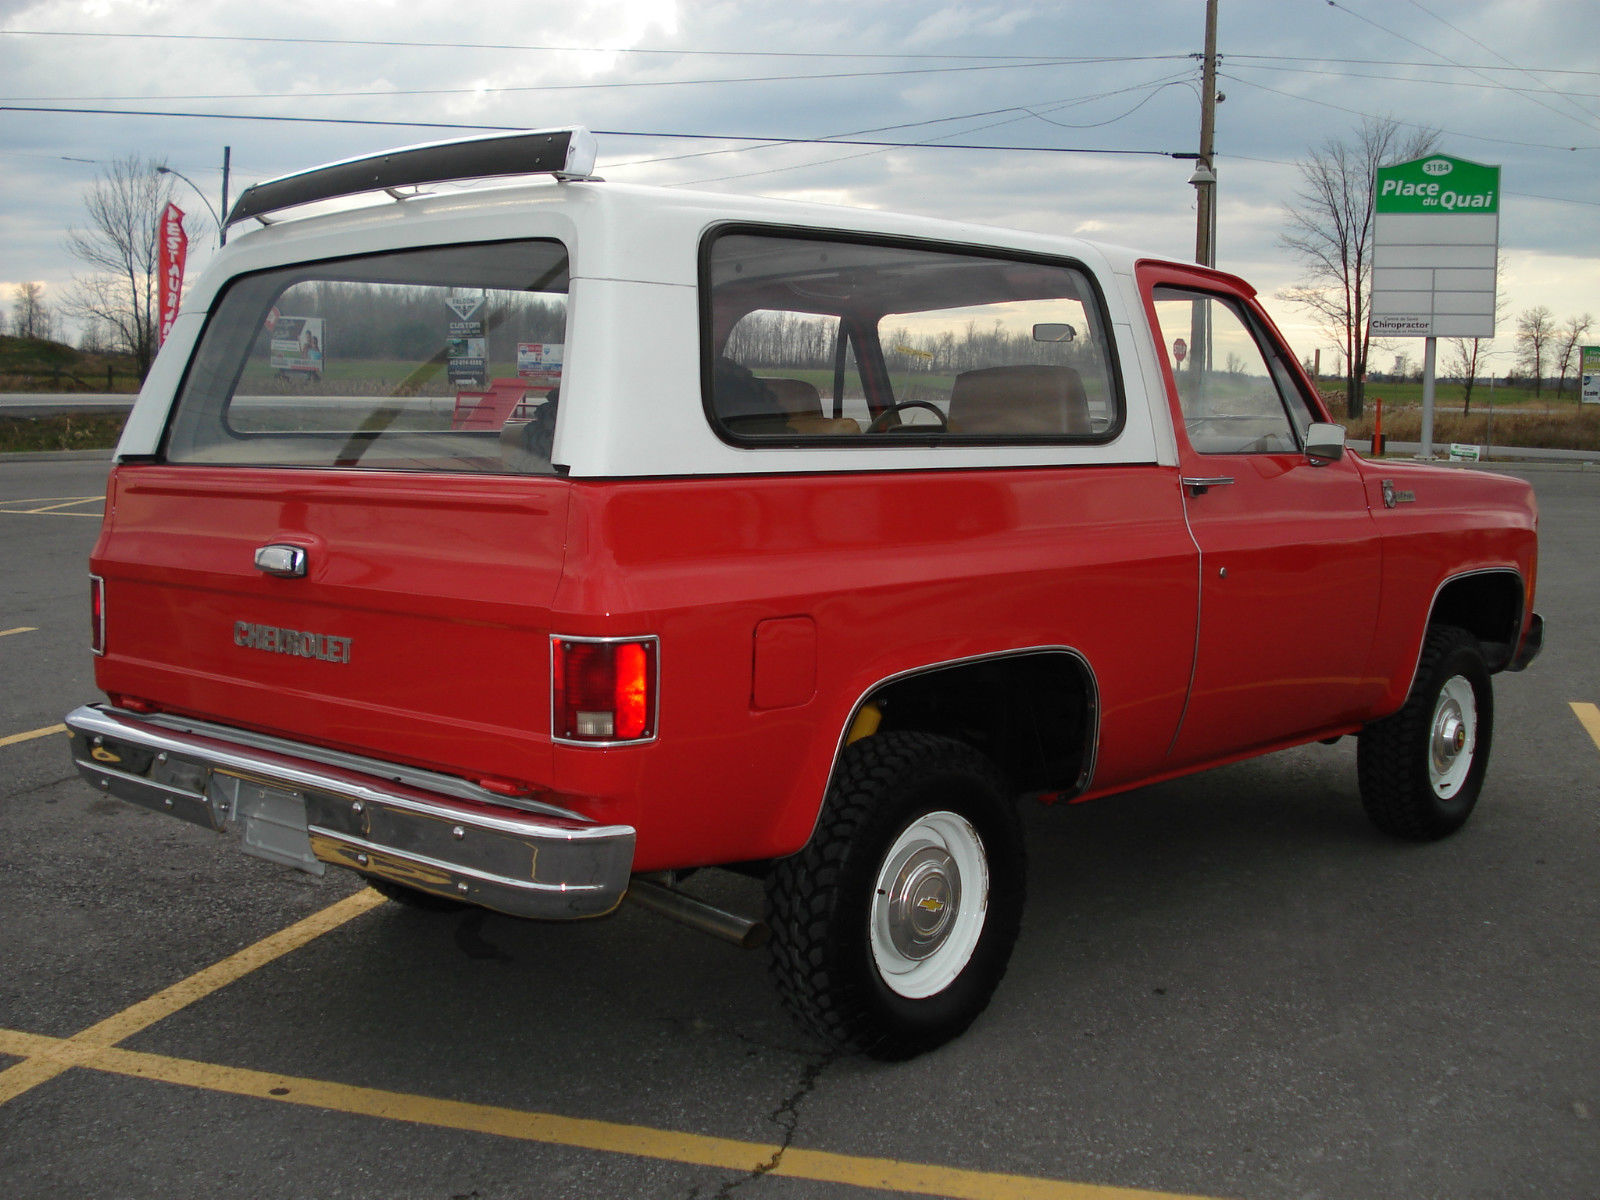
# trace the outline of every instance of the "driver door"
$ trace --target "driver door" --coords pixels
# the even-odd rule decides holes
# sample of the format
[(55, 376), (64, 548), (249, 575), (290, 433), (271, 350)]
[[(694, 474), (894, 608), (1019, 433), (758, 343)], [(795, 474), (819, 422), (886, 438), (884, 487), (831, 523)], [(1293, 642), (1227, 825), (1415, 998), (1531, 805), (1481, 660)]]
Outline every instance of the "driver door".
[(1327, 417), (1271, 326), (1242, 285), (1210, 273), (1144, 263), (1139, 280), (1155, 336), (1163, 351), (1165, 381), (1176, 430), (1186, 518), (1200, 555), (1201, 605), (1197, 651), (1187, 707), (1170, 753), (1175, 765), (1208, 761), (1318, 733), (1354, 720), (1374, 684), (1365, 675), (1376, 623), (1381, 568), (1380, 549), (1358, 465), (1351, 455), (1327, 463), (1308, 458), (1303, 449), (1308, 426)]

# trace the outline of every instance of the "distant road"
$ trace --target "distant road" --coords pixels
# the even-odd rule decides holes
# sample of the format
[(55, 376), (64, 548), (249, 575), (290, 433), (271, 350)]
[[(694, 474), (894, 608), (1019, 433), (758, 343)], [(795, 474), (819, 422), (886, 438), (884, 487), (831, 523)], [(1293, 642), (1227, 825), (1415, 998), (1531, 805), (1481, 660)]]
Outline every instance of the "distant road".
[(19, 416), (44, 416), (81, 411), (113, 411), (130, 409), (136, 396), (128, 393), (0, 393), (0, 415)]

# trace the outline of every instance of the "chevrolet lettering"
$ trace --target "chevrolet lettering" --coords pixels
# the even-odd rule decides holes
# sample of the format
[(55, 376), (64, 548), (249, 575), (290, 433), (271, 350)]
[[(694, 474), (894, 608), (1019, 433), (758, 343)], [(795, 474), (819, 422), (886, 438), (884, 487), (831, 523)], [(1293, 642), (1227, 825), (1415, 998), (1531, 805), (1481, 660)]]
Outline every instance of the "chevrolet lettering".
[(334, 636), (242, 621), (237, 621), (234, 626), (234, 644), (243, 647), (335, 663), (346, 663), (350, 661), (351, 638)]
[[(1025, 848), (1025, 832), (1071, 807), (1253, 756), (1354, 738), (1348, 801), (1388, 835), (1424, 843), (1460, 830), (1480, 802), (1502, 823), (1527, 818), (1487, 781), (1497, 673), (1525, 668), (1539, 652), (1537, 507), (1528, 484), (1482, 470), (1368, 459), (1356, 452), (1247, 281), (1207, 267), (1073, 238), (844, 207), (624, 185), (593, 177), (594, 138), (578, 128), (433, 143), (301, 172), (247, 188), (229, 217), (230, 236), (191, 290), (124, 429), (90, 566), (97, 700), (67, 715), (76, 767), (98, 791), (215, 828), (258, 855), (308, 871), (347, 869), (402, 906), (476, 906), (535, 920), (605, 917), (625, 901), (746, 947), (764, 946), (781, 1000), (808, 1030), (850, 1052), (903, 1060), (960, 1036), (986, 1010), (1022, 930), (1027, 868), (1060, 874), (1059, 836)], [(755, 879), (745, 913), (716, 908), (681, 881), (712, 868)], [(1402, 202), (1475, 210), (1486, 187), (1459, 167)], [(551, 986), (483, 1027), (537, 1028), (569, 998)], [(1037, 955), (1072, 940), (1046, 922), (1027, 926)]]

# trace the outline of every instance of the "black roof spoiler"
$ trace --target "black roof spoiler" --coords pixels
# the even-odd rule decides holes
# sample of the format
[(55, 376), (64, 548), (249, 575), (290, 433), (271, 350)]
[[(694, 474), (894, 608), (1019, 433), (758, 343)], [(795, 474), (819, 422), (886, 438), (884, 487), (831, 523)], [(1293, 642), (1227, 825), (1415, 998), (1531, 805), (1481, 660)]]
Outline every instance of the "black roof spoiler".
[(551, 174), (561, 178), (590, 178), (597, 153), (594, 135), (582, 126), (557, 129), (498, 134), (401, 148), (374, 155), (332, 163), (256, 184), (243, 191), (224, 222), (225, 228), (250, 217), (270, 225), (264, 214), (316, 201), (377, 190), (389, 190), (426, 183), (512, 175)]

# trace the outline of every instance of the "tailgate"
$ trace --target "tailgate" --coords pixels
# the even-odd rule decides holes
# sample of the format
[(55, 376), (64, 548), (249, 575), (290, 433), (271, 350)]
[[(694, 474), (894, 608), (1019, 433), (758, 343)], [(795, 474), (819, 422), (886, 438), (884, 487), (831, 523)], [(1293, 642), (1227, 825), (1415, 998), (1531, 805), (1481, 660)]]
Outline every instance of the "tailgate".
[[(562, 568), (570, 485), (545, 477), (124, 465), (114, 473), (108, 520), (91, 565), (105, 586), (105, 656), (98, 661), (98, 684), (110, 694), (149, 701), (160, 708), (343, 750), (483, 778), (534, 782), (549, 777), (549, 608)], [(303, 551), (303, 575), (275, 574), (257, 566), (257, 551), (270, 545)], [(262, 565), (282, 569), (294, 556), (280, 553)]]

